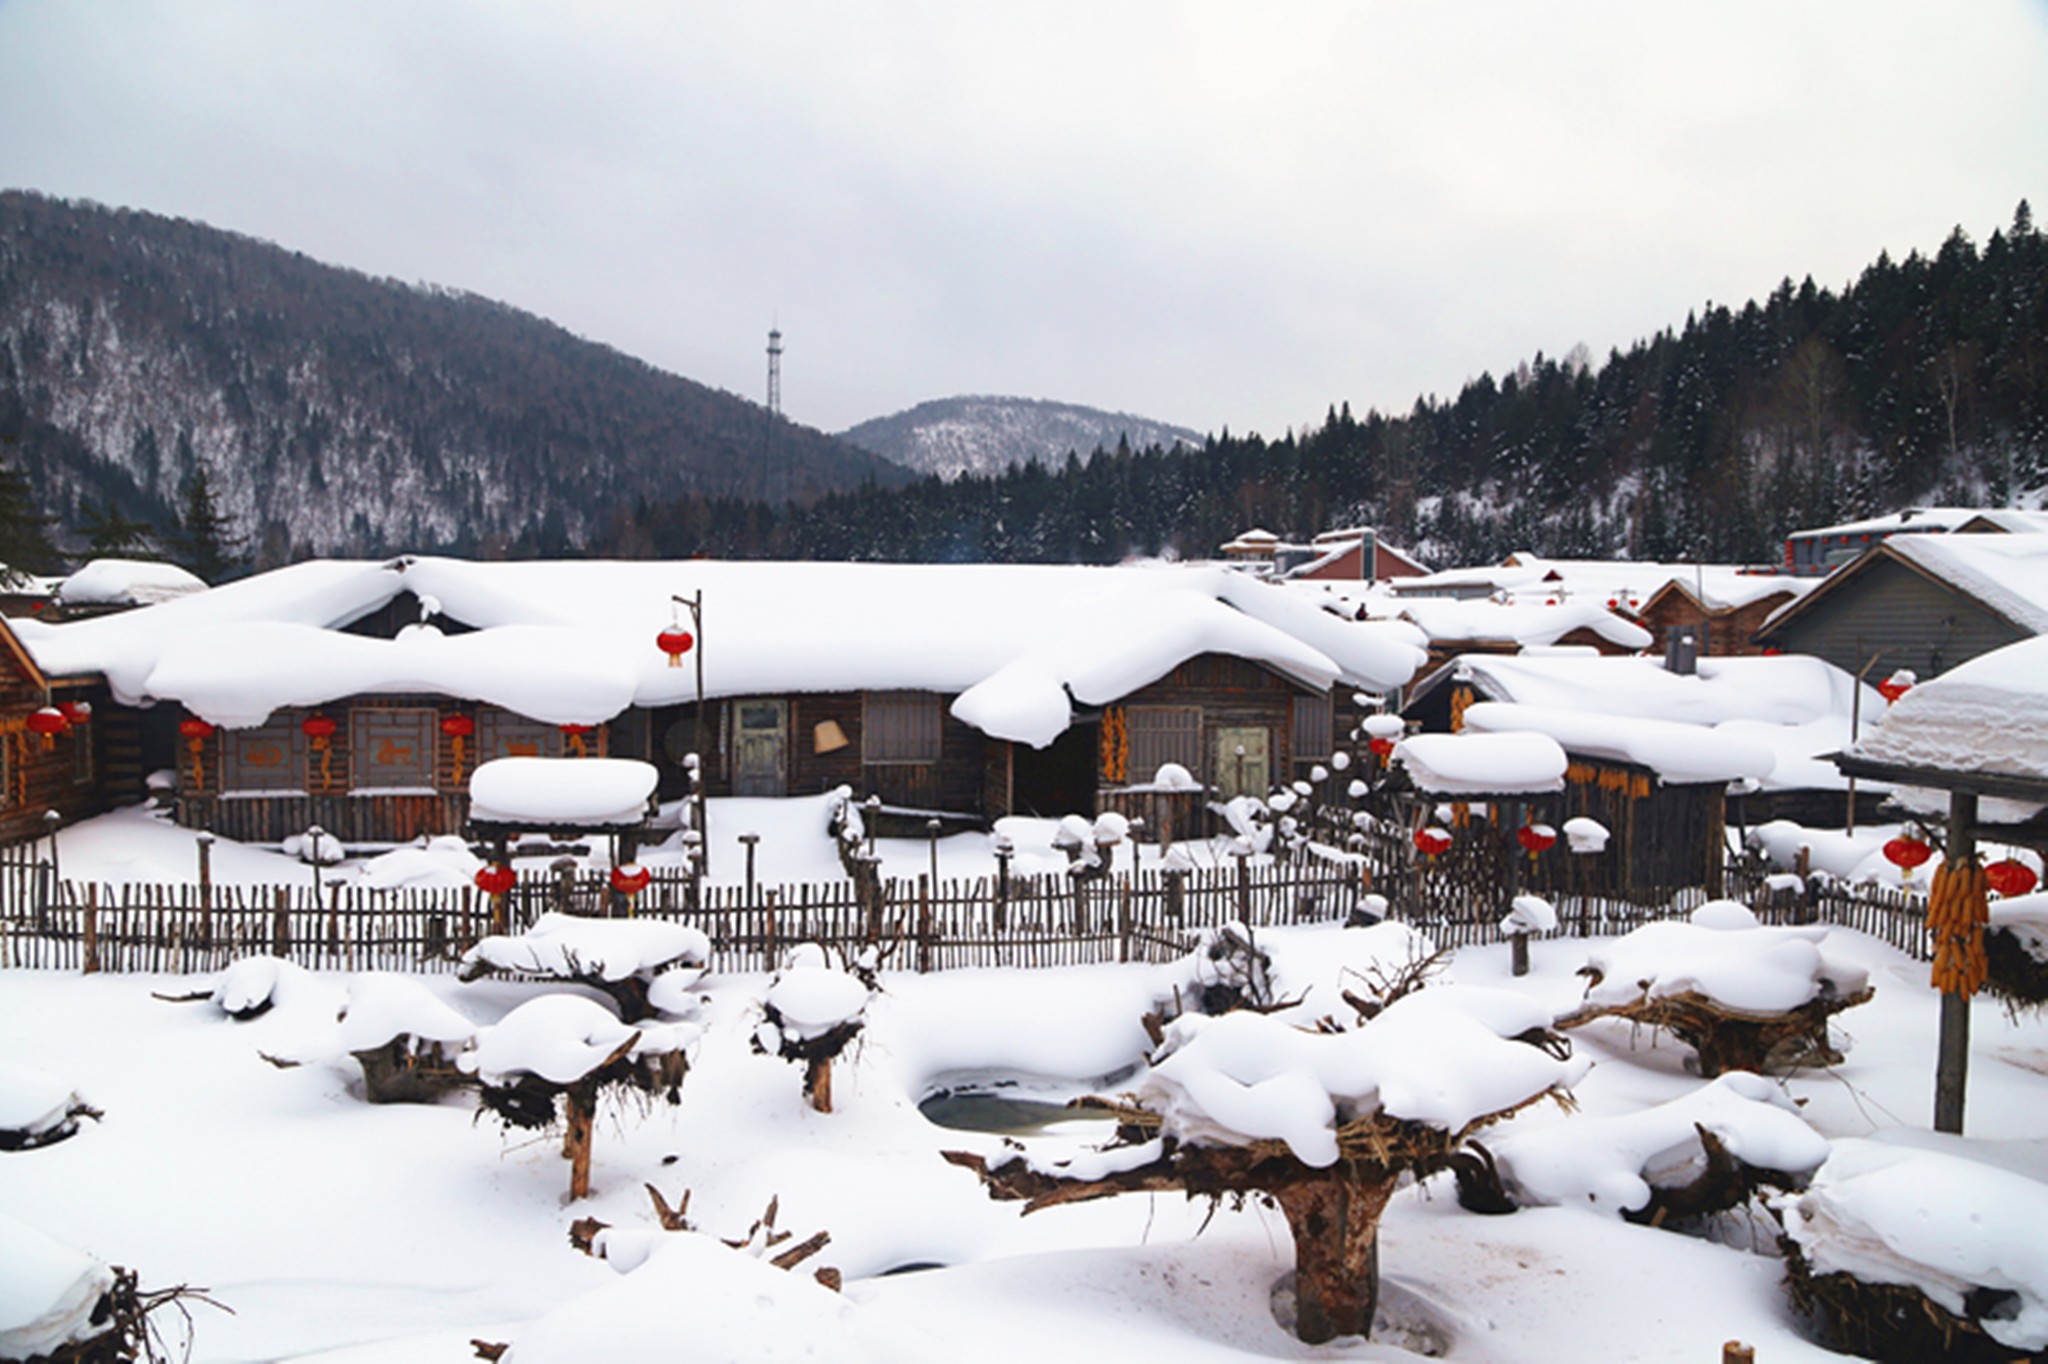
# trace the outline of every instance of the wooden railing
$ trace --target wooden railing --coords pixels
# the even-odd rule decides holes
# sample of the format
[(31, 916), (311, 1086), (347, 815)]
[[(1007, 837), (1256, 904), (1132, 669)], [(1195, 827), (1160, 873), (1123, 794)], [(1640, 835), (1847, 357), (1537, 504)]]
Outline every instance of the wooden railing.
[[(665, 871), (629, 905), (610, 891), (602, 873), (569, 872), (523, 883), (499, 905), (473, 888), (376, 890), (346, 882), (250, 887), (60, 881), (46, 862), (0, 855), (0, 967), (106, 971), (211, 971), (244, 954), (274, 954), (316, 969), (451, 970), (469, 944), (492, 931), (518, 931), (549, 910), (585, 915), (624, 914), (693, 924), (714, 943), (714, 970), (772, 968), (785, 948), (807, 941), (846, 951), (874, 950), (893, 968), (919, 971), (988, 966), (1029, 967), (1172, 960), (1192, 949), (1202, 931), (1236, 920), (1259, 926), (1343, 920), (1362, 908), (1369, 889), (1387, 894), (1391, 916), (1412, 924), (1446, 947), (1497, 943), (1508, 896), (1503, 885), (1414, 871), (1411, 852), (1384, 873), (1374, 863), (1403, 856), (1389, 840), (1368, 840), (1361, 861), (1302, 856), (1285, 865), (1230, 858), (1219, 866), (1090, 877), (1061, 874), (951, 879), (873, 877), (784, 886), (704, 885)], [(1861, 930), (1917, 957), (1926, 957), (1925, 910), (1921, 897), (1873, 887), (1831, 886), (1772, 892), (1756, 867), (1730, 865), (1725, 888), (1771, 923), (1829, 922)], [(1575, 894), (1545, 886), (1566, 935), (1611, 935), (1688, 912), (1708, 897), (1700, 887), (1672, 887), (1620, 896)]]

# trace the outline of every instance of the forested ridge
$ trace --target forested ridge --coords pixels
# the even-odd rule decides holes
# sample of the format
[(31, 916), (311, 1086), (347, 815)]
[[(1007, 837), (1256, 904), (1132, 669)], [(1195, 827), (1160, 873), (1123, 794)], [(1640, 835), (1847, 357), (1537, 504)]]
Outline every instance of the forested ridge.
[(1112, 561), (1131, 553), (1200, 556), (1254, 524), (1291, 536), (1357, 522), (1443, 562), (1477, 562), (1523, 548), (1550, 554), (1773, 561), (1786, 531), (1918, 503), (2000, 504), (2048, 484), (2048, 245), (2025, 203), (1980, 246), (1960, 227), (1931, 256), (1881, 257), (1841, 291), (1787, 279), (1766, 300), (1712, 307), (1595, 365), (1588, 356), (1535, 357), (1500, 379), (1484, 373), (1450, 399), (1422, 398), (1406, 414), (1352, 413), (1347, 404), (1280, 438), (1221, 433), (1196, 450), (1118, 449), (1044, 468), (836, 494), (784, 513), (726, 498), (649, 499), (619, 513), (590, 546), (599, 553), (925, 560)]
[(409, 548), (501, 553), (514, 542), (557, 554), (582, 547), (621, 501), (686, 492), (774, 501), (904, 477), (894, 465), (737, 397), (673, 375), (488, 298), (341, 270), (257, 239), (156, 215), (7, 191), (0, 194), (0, 455), (33, 485), (60, 547), (74, 547), (107, 515), (171, 535), (195, 478), (202, 475), (249, 559), (270, 564), (309, 554), (377, 554)]

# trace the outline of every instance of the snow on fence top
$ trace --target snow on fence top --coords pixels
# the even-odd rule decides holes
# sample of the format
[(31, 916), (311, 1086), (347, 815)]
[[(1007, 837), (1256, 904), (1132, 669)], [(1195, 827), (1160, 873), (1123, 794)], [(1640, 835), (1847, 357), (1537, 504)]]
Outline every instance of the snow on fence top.
[[(2048, 637), (2019, 642), (1984, 654), (1908, 691), (1883, 714), (1883, 722), (1850, 750), (1851, 755), (1877, 762), (1961, 772), (1982, 772), (2048, 779)], [(2010, 536), (1961, 537), (2000, 541), (2022, 538)]]
[(1426, 734), (1413, 736), (1398, 743), (1392, 759), (1402, 764), (1419, 790), (1441, 795), (1526, 794), (1562, 790), (1569, 762), (1562, 747), (1547, 735), (1526, 732), (1490, 734), (1467, 732), (1455, 734)]
[(476, 768), (470, 777), (471, 820), (477, 823), (558, 827), (571, 826), (601, 828), (636, 826), (644, 822), (660, 776), (655, 766), (638, 760), (605, 758), (555, 759), (536, 757), (508, 757), (485, 762)]
[[(1269, 585), (1220, 567), (1159, 565), (1118, 567), (717, 562), (468, 562), (411, 557), (383, 563), (315, 560), (143, 610), (60, 625), (24, 621), (17, 632), (41, 668), (55, 675), (104, 674), (121, 702), (176, 701), (218, 725), (255, 726), (276, 709), (376, 691), (440, 694), (490, 702), (549, 723), (602, 723), (629, 705), (662, 706), (694, 700), (699, 661), (707, 696), (909, 688), (961, 694), (954, 713), (992, 736), (1045, 745), (1072, 723), (1069, 696), (1085, 705), (1113, 700), (1203, 652), (1223, 652), (1267, 665), (1319, 690), (1340, 682), (1378, 691), (1407, 683), (1424, 660), (1421, 636), (1411, 625), (1351, 621), (1323, 608), (1323, 595), (1296, 585)], [(339, 632), (407, 591), (472, 632), (443, 634), (429, 624), (387, 641)], [(671, 667), (652, 642), (677, 616), (672, 597), (703, 593), (702, 652), (689, 666)]]

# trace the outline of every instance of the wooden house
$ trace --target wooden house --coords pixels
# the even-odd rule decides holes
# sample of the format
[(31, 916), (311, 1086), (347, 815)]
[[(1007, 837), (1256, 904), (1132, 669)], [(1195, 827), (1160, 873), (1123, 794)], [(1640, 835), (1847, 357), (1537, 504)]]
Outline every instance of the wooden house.
[(1729, 591), (1726, 582), (1717, 578), (1712, 586), (1673, 577), (1652, 593), (1635, 614), (1636, 621), (1664, 645), (1676, 634), (1690, 632), (1697, 654), (1715, 656), (1759, 654), (1766, 648), (1754, 638), (1766, 619), (1813, 587), (1813, 581), (1781, 575), (1755, 575), (1737, 582), (1741, 591)]
[(1924, 681), (1986, 652), (2048, 631), (2048, 533), (2015, 534), (1919, 534), (1891, 536), (1821, 581), (1813, 591), (1773, 613), (1758, 630), (1757, 640), (1765, 646), (1820, 657), (1855, 676), (1871, 672), (1880, 677), (1908, 668)]
[[(52, 679), (45, 675), (5, 620), (0, 620), (0, 845), (45, 837), (53, 828), (109, 809), (118, 802), (142, 798), (143, 777), (132, 728), (111, 717), (105, 687), (92, 678)], [(46, 734), (37, 713), (54, 711), (66, 718), (63, 725)]]
[[(707, 795), (774, 798), (847, 788), (903, 819), (983, 822), (1008, 813), (1094, 814), (1108, 791), (1174, 760), (1221, 793), (1265, 789), (1332, 751), (1333, 690), (1399, 686), (1423, 658), (1409, 631), (1338, 617), (1304, 589), (1260, 582), (1220, 567), (1108, 569), (810, 564), (488, 564), (408, 558), (384, 564), (307, 563), (141, 611), (31, 630), (26, 643), (48, 671), (111, 687), (120, 712), (147, 728), (155, 761), (176, 769), (178, 820), (247, 841), (275, 841), (317, 825), (353, 845), (397, 842), (462, 828), (466, 778), (478, 763), (505, 756), (637, 758), (656, 766), (662, 800), (687, 794), (689, 755), (698, 754)], [(665, 658), (656, 640), (675, 631), (685, 586), (698, 610), (690, 651)]]

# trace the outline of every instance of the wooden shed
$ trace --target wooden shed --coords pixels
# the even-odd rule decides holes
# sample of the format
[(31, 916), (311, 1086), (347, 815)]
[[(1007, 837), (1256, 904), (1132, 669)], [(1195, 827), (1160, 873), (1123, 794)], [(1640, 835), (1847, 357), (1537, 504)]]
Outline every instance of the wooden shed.
[[(7, 625), (0, 619), (0, 844), (11, 844), (46, 836), (53, 826), (47, 814), (54, 811), (62, 825), (111, 808), (118, 798), (140, 799), (142, 773), (126, 739), (107, 740), (109, 713), (106, 688), (91, 679), (50, 679), (43, 674)], [(31, 716), (54, 707), (69, 718), (59, 733), (37, 734)], [(119, 755), (118, 771), (106, 771), (111, 753)]]

